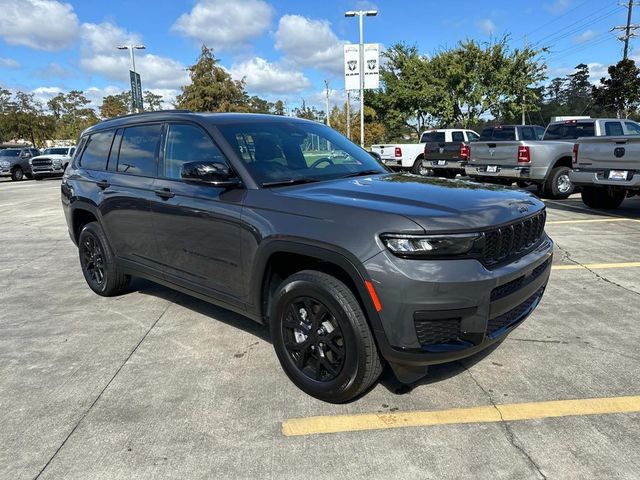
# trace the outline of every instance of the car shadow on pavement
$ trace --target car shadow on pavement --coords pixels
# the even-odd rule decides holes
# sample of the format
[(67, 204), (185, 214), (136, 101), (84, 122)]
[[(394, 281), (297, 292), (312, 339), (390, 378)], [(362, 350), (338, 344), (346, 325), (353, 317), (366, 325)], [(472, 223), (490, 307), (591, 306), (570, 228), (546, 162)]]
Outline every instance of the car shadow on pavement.
[(244, 316), (194, 297), (163, 286), (144, 279), (134, 278), (131, 284), (131, 291), (136, 291), (142, 294), (154, 296), (191, 310), (208, 317), (244, 331), (259, 338), (264, 341), (271, 343), (268, 327), (260, 324)]

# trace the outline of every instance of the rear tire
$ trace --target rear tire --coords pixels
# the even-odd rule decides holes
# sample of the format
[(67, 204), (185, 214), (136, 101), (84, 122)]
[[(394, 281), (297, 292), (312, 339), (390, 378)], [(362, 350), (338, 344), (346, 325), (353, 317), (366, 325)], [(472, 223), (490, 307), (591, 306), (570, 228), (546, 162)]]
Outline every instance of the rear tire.
[(422, 166), (423, 158), (421, 155), (414, 163), (414, 164), (411, 170), (411, 173), (419, 175), (426, 175)]
[(568, 167), (560, 166), (552, 169), (544, 185), (545, 194), (552, 199), (567, 199), (573, 192), (573, 185), (569, 177), (570, 170)]
[(130, 282), (130, 276), (121, 272), (116, 265), (114, 256), (109, 247), (108, 242), (100, 225), (96, 222), (90, 222), (82, 228), (78, 241), (78, 249), (81, 268), (88, 285), (97, 294), (103, 296), (114, 296), (125, 292)]
[(374, 340), (363, 311), (353, 293), (344, 283), (332, 276), (318, 271), (306, 270), (294, 274), (284, 280), (272, 298), (270, 312), (270, 329), (273, 345), (283, 369), (292, 382), (306, 393), (321, 400), (333, 403), (348, 402), (362, 393), (376, 381), (383, 369)]
[(24, 174), (22, 168), (18, 166), (13, 169), (11, 173), (11, 177), (12, 181), (19, 181), (23, 180)]
[(583, 203), (589, 207), (595, 209), (615, 209), (619, 207), (626, 197), (626, 190), (616, 190), (608, 188), (584, 187), (581, 193)]

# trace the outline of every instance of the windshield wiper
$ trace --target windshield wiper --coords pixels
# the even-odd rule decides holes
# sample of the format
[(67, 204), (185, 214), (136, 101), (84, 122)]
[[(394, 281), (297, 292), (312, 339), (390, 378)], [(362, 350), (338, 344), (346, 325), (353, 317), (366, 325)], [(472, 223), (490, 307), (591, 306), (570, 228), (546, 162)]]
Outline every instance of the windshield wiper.
[(387, 172), (376, 169), (368, 169), (370, 170), (366, 170), (350, 173), (341, 177), (342, 178), (347, 178), (361, 176), (365, 176), (375, 174), (380, 174), (385, 173)]
[(297, 178), (285, 180), (266, 182), (264, 182), (260, 185), (263, 187), (286, 186), (300, 184), (312, 183), (320, 181), (317, 179), (304, 177), (302, 178)]

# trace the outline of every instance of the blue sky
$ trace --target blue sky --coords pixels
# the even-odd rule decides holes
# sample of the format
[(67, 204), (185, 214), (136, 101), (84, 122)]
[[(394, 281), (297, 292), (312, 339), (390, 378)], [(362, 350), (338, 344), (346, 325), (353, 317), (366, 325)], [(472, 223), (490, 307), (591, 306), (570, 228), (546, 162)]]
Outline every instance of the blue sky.
[[(606, 73), (606, 67), (622, 58), (622, 44), (609, 29), (626, 21), (626, 11), (614, 0), (541, 0), (536, 3), (517, 0), (495, 0), (488, 2), (466, 0), (434, 1), (379, 0), (375, 1), (351, 0), (201, 0), (179, 1), (123, 0), (98, 1), (0, 0), (0, 87), (33, 92), (43, 102), (60, 91), (80, 88), (98, 106), (104, 94), (117, 93), (128, 88), (129, 54), (114, 48), (118, 44), (132, 42), (146, 45), (146, 50), (137, 52), (136, 61), (144, 89), (150, 89), (171, 100), (188, 79), (185, 67), (194, 63), (203, 42), (211, 46), (224, 67), (236, 78), (245, 78), (248, 92), (274, 100), (281, 97), (289, 108), (298, 106), (304, 98), (309, 104), (322, 105), (323, 80), (329, 80), (332, 102), (343, 102), (342, 44), (358, 41), (358, 19), (344, 18), (344, 11), (352, 9), (378, 9), (379, 17), (365, 18), (365, 42), (379, 43), (384, 47), (400, 41), (416, 45), (422, 54), (432, 54), (465, 38), (487, 41), (510, 33), (513, 45), (533, 44), (549, 46), (548, 64), (550, 77), (566, 75), (580, 62), (591, 65), (593, 82)], [(640, 57), (640, 42), (636, 51), (632, 40), (631, 55)]]

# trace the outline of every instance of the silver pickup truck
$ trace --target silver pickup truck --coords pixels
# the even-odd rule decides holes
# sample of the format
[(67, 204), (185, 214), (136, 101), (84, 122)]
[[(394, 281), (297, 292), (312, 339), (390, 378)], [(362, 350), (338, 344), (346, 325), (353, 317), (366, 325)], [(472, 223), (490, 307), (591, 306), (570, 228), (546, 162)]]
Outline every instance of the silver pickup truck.
[(517, 125), (492, 127), (483, 130), (480, 139), (471, 146), (470, 160), (465, 170), (468, 176), (485, 181), (510, 185), (516, 180), (519, 186), (524, 186), (528, 183), (538, 185), (539, 193), (554, 199), (566, 198), (572, 193), (574, 188), (569, 175), (572, 165), (571, 161), (573, 144), (577, 138), (635, 134), (640, 132), (640, 125), (634, 121), (615, 119), (585, 119), (551, 122), (540, 139), (541, 127)]
[(617, 208), (626, 197), (640, 195), (640, 135), (629, 136), (590, 138), (584, 138), (578, 139), (573, 148), (573, 169), (570, 175), (571, 180), (575, 185), (583, 187), (581, 193), (584, 204), (592, 208), (613, 209)]

